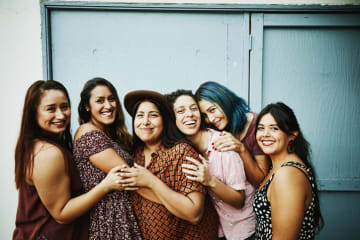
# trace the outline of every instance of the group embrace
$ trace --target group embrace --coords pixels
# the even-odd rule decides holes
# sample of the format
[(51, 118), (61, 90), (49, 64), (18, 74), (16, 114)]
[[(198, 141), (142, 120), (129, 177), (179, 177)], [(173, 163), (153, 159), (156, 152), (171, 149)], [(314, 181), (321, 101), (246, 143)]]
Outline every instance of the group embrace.
[(13, 239), (167, 239), (171, 240), (190, 239), (235, 239), (313, 239), (316, 232), (323, 225), (314, 170), (310, 160), (310, 147), (303, 135), (293, 110), (281, 102), (268, 105), (258, 114), (250, 111), (246, 101), (224, 86), (215, 82), (205, 82), (194, 92), (181, 89), (165, 95), (151, 90), (138, 90), (127, 93), (123, 102), (126, 110), (132, 118), (132, 135), (128, 132), (122, 107), (115, 87), (105, 78), (94, 78), (86, 82), (82, 90), (78, 107), (79, 126), (73, 139), (70, 128), (70, 100), (66, 88), (56, 80), (37, 81), (30, 86), (26, 94), (20, 131), (15, 152), (15, 180), (19, 193), (18, 208)]

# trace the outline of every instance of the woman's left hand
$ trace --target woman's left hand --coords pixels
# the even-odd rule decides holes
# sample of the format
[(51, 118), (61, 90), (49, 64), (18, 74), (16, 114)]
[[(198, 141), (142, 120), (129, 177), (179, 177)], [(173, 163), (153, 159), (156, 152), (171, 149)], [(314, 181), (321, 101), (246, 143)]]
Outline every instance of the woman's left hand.
[(244, 144), (235, 137), (232, 134), (225, 131), (223, 131), (218, 138), (217, 137), (213, 143), (213, 148), (217, 151), (223, 152), (234, 151), (238, 152), (239, 154), (245, 151), (246, 150)]
[(145, 167), (138, 165), (135, 162), (134, 167), (130, 168), (122, 168), (120, 173), (119, 174), (119, 175), (124, 178), (118, 182), (124, 187), (124, 190), (134, 190), (134, 187), (146, 187), (151, 188), (153, 181), (151, 180), (153, 180), (155, 176), (148, 170)]
[(213, 177), (210, 173), (208, 168), (207, 161), (205, 158), (200, 155), (199, 156), (202, 161), (202, 163), (190, 157), (186, 157), (186, 159), (192, 162), (194, 164), (182, 164), (183, 169), (182, 170), (184, 173), (189, 174), (185, 176), (193, 181), (197, 181), (199, 182), (205, 186), (212, 186), (214, 181)]

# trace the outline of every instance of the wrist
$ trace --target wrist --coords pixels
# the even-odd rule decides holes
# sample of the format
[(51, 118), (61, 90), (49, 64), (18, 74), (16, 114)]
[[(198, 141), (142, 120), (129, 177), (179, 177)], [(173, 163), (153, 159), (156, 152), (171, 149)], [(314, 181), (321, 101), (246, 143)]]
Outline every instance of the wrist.
[(208, 185), (210, 188), (215, 188), (216, 186), (216, 178), (213, 176), (212, 175)]
[(146, 187), (151, 188), (149, 189), (154, 189), (154, 188), (157, 183), (157, 181), (162, 181), (156, 177), (152, 175), (152, 176), (149, 180)]
[(111, 189), (104, 181), (107, 181), (105, 180), (101, 181), (96, 187), (97, 187), (101, 190), (104, 195), (105, 195), (112, 190)]
[(247, 149), (242, 145), (240, 145), (238, 149), (238, 153), (240, 154), (241, 157), (241, 155), (246, 153), (247, 151)]

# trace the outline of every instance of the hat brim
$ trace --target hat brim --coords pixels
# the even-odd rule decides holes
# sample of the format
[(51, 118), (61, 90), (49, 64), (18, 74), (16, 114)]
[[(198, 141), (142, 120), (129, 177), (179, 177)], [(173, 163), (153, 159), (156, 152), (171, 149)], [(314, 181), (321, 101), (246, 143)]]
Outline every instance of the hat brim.
[(138, 90), (127, 93), (124, 98), (124, 104), (125, 108), (132, 117), (134, 113), (133, 113), (135, 105), (140, 101), (151, 100), (153, 100), (159, 103), (164, 106), (165, 106), (165, 108), (171, 111), (169, 104), (166, 98), (163, 94), (154, 91), (148, 90)]

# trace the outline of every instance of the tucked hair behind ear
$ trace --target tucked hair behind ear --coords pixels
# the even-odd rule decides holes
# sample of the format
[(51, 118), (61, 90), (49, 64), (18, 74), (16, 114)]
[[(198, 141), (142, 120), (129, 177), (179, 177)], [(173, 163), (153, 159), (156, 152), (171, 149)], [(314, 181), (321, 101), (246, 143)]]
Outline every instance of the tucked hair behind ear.
[(232, 91), (226, 87), (216, 82), (209, 81), (200, 85), (195, 94), (196, 99), (197, 101), (204, 100), (208, 101), (212, 103), (216, 103), (222, 110), (225, 114), (228, 120), (228, 123), (224, 130), (230, 132), (234, 135), (237, 135), (241, 133), (246, 125), (247, 119), (246, 113), (249, 112), (249, 107), (244, 99), (238, 96)]
[(310, 145), (303, 135), (296, 117), (292, 109), (283, 103), (280, 102), (276, 103), (270, 104), (263, 108), (259, 114), (256, 121), (256, 126), (258, 126), (260, 119), (266, 114), (271, 114), (275, 120), (279, 128), (284, 132), (289, 135), (293, 135), (292, 133), (297, 131), (298, 133), (294, 141), (295, 149), (294, 153), (304, 162), (304, 164), (312, 170), (315, 183), (314, 195), (315, 201), (315, 227), (319, 232), (323, 226), (324, 222), (320, 209), (319, 194), (316, 179), (316, 175), (315, 170), (310, 161), (311, 157), (311, 152)]

